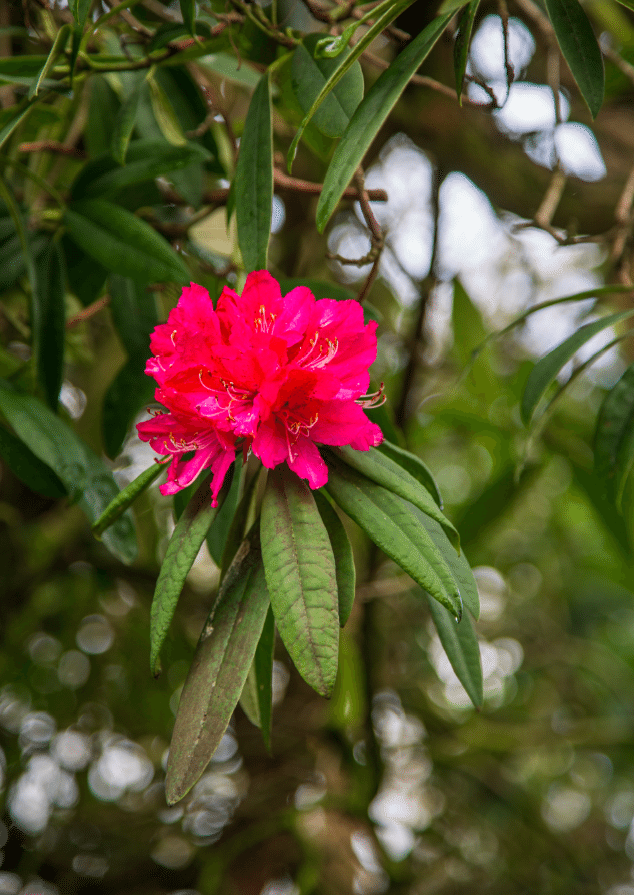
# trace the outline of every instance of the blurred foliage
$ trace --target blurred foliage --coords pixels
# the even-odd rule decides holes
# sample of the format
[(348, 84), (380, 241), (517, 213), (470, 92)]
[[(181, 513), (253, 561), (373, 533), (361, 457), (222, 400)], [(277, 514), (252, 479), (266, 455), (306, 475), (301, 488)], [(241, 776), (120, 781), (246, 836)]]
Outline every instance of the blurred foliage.
[[(338, 35), (368, 10), (345, 4), (141, 2), (114, 4), (0, 3), (0, 377), (0, 504), (3, 637), (0, 646), (0, 777), (2, 793), (0, 892), (268, 895), (362, 893), (634, 893), (634, 614), (632, 598), (631, 341), (622, 340), (595, 373), (583, 363), (624, 329), (536, 383), (534, 362), (589, 322), (581, 313), (628, 312), (631, 304), (634, 15), (630, 3), (547, 1), (545, 10), (531, 1), (469, 3), (460, 15), (433, 20), (439, 4), (380, 4), (382, 37), (356, 52), (365, 24), (351, 42), (346, 92), (306, 123), (291, 175), (283, 166), (293, 138), (333, 67), (310, 32)], [(200, 783), (183, 802), (165, 806), (165, 760), (182, 685), (218, 583), (218, 568), (204, 550), (189, 574), (157, 680), (148, 673), (150, 604), (174, 520), (171, 505), (152, 486), (134, 505), (138, 558), (128, 515), (108, 543), (95, 541), (89, 526), (117, 490), (153, 462), (130, 428), (152, 395), (143, 372), (149, 331), (176, 304), (180, 284), (193, 278), (216, 296), (268, 253), (268, 265), (279, 280), (308, 282), (317, 296), (357, 295), (381, 326), (374, 382), (384, 382), (387, 406), (371, 412), (389, 437), (420, 456), (434, 473), (478, 583), (485, 707), (476, 713), (446, 661), (421, 590), (347, 521), (357, 567), (357, 599), (341, 639), (338, 679), (331, 700), (320, 698), (299, 678), (278, 638), (274, 651), (271, 749), (240, 707)], [(559, 110), (533, 131), (512, 131), (504, 115), (512, 76), (561, 96)], [(338, 202), (336, 178), (359, 150), (369, 190), (386, 189), (388, 203), (370, 191), (374, 230), (360, 179), (353, 180), (342, 200), (364, 199), (360, 211), (339, 211), (322, 237), (314, 219), (325, 179), (331, 199), (320, 201), (321, 224)], [(584, 176), (555, 141), (571, 125), (594, 138), (605, 172)], [(237, 150), (257, 84), (259, 133), (272, 133), (272, 153)], [(571, 381), (529, 432), (519, 413), (526, 393), (547, 397)], [(475, 50), (494, 20), (502, 83)], [(427, 194), (408, 166), (396, 177), (385, 147), (430, 170)], [(589, 52), (580, 65), (561, 21), (571, 9)], [(512, 73), (503, 56), (525, 31), (535, 46)], [(439, 30), (435, 46), (420, 40), (405, 61), (396, 51), (431, 22)], [(409, 214), (417, 201), (432, 221), (427, 249)], [(475, 216), (448, 191), (458, 182), (479, 197)], [(378, 111), (354, 119), (361, 78)], [(584, 292), (590, 303), (566, 302), (527, 316), (539, 302)], [(271, 187), (270, 205), (251, 215), (250, 196)], [(523, 323), (482, 345), (521, 314)], [(399, 221), (416, 240), (400, 244)], [(462, 106), (452, 87), (464, 80)], [(390, 78), (373, 88), (396, 57)], [(32, 402), (16, 411), (16, 394)]]

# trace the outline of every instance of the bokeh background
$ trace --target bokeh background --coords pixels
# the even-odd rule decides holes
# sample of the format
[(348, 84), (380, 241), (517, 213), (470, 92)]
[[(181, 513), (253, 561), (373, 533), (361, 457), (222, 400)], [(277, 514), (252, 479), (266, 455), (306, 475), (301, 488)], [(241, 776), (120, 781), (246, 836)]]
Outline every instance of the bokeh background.
[[(79, 507), (38, 496), (0, 464), (0, 568), (3, 632), (0, 644), (0, 894), (7, 895), (86, 893), (121, 895), (340, 895), (494, 893), (634, 895), (634, 614), (631, 495), (627, 487), (622, 514), (606, 500), (593, 470), (592, 438), (600, 401), (633, 359), (631, 340), (609, 348), (565, 389), (538, 428), (528, 431), (518, 415), (523, 385), (535, 360), (604, 308), (593, 298), (540, 310), (474, 355), (485, 339), (540, 302), (612, 284), (631, 285), (634, 163), (634, 13), (610, 0), (585, 3), (606, 58), (605, 106), (594, 122), (555, 46), (541, 6), (523, 1), (479, 4), (461, 107), (452, 81), (452, 27), (421, 72), (436, 85), (412, 83), (378, 135), (366, 164), (366, 187), (386, 189), (389, 201), (371, 204), (386, 241), (368, 303), (380, 323), (374, 382), (385, 382), (387, 412), (401, 442), (424, 459), (434, 473), (479, 584), (482, 613), (478, 625), (485, 682), (485, 708), (475, 712), (439, 646), (422, 593), (350, 524), (360, 580), (355, 608), (343, 635), (337, 688), (330, 702), (314, 695), (293, 670), (280, 642), (275, 651), (272, 753), (239, 708), (208, 769), (188, 797), (169, 808), (163, 796), (166, 756), (179, 696), (219, 573), (205, 548), (192, 569), (178, 609), (160, 679), (149, 674), (149, 610), (156, 576), (173, 524), (171, 503), (153, 487), (135, 505), (140, 554), (133, 566), (122, 565), (94, 538)], [(241, 276), (234, 227), (226, 228), (225, 206), (204, 193), (226, 190), (231, 172), (226, 123), (239, 135), (257, 73), (253, 43), (240, 67), (229, 45), (199, 61), (222, 109), (211, 129), (221, 162), (201, 182), (161, 182), (150, 215), (164, 226), (197, 215), (176, 238), (212, 295)], [(102, 153), (133, 74), (93, 75), (74, 96), (57, 95), (17, 133), (6, 153), (58, 190), (67, 189), (82, 159)], [(346, 202), (322, 237), (314, 227), (316, 195), (277, 184), (272, 225), (271, 270), (280, 279), (303, 278), (358, 292), (372, 267), (334, 259), (362, 259), (372, 247), (364, 216)], [(89, 300), (69, 270), (63, 414), (94, 449), (104, 451), (103, 397), (127, 358), (99, 289)], [(0, 329), (3, 373), (28, 359), (28, 310), (21, 267), (4, 243)], [(49, 51), (48, 22), (66, 22), (66, 4), (18, 7), (0, 3), (4, 56)], [(122, 487), (153, 461), (132, 429), (112, 467)], [(314, 183), (323, 179), (329, 148), (302, 146), (292, 174)], [(133, 15), (147, 27), (178, 19), (179, 5), (142, 0)], [(282, 93), (275, 96), (274, 147), (284, 153), (295, 130)], [(279, 6), (284, 25), (306, 31), (324, 28), (304, 3)], [(369, 85), (395, 48), (381, 38), (361, 62)], [(436, 10), (419, 1), (396, 24), (413, 34)], [(617, 334), (606, 329), (562, 373), (561, 383)], [(167, 127), (156, 104), (138, 115), (139, 138)], [(38, 214), (47, 209), (35, 179), (24, 178), (21, 199)], [(1, 102), (9, 110), (27, 88), (5, 76)], [(163, 320), (179, 293), (170, 286), (155, 293), (158, 317)], [(79, 155), (24, 149), (30, 143), (64, 141)], [(161, 85), (179, 113), (177, 75), (163, 69)], [(116, 20), (106, 38), (115, 45), (130, 23)], [(165, 198), (166, 190), (188, 190), (185, 207)], [(631, 306), (631, 292), (606, 305), (616, 310)], [(212, 25), (219, 20), (201, 5), (198, 15)]]

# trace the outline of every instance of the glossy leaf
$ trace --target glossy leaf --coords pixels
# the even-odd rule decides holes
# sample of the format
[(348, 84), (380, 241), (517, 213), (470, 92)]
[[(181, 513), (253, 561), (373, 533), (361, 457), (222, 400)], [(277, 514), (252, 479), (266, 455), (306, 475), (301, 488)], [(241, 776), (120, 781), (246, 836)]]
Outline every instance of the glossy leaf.
[(366, 533), (375, 544), (436, 599), (458, 617), (462, 616), (462, 601), (459, 588), (446, 561), (415, 514), (417, 510), (405, 500), (371, 481), (348, 467), (338, 464), (329, 467), (329, 477), (326, 488), (336, 502)]
[(240, 697), (259, 642), (270, 604), (256, 530), (245, 542), (237, 554), (222, 584), (215, 604), (204, 627), (181, 695), (169, 753), (166, 781), (166, 800), (171, 804), (182, 798), (200, 777), (218, 746)]
[(595, 335), (609, 326), (614, 325), (634, 314), (633, 309), (623, 312), (602, 317), (581, 327), (571, 336), (538, 361), (529, 375), (521, 401), (521, 417), (526, 425), (530, 422), (541, 399), (560, 371), (579, 349)]
[(150, 92), (150, 99), (155, 119), (166, 141), (176, 147), (186, 147), (187, 139), (180, 124), (178, 117), (169, 97), (154, 76), (148, 76), (147, 81)]
[(260, 269), (266, 269), (272, 214), (273, 178), (273, 162), (272, 131), (269, 78), (264, 74), (253, 94), (247, 115), (241, 141), (234, 182), (239, 246), (247, 272)]
[(52, 242), (36, 261), (36, 282), (33, 300), (38, 306), (37, 316), (41, 324), (41, 333), (37, 341), (37, 366), (39, 382), (49, 406), (56, 411), (63, 378), (64, 366), (65, 321), (65, 277), (63, 255), (59, 244)]
[(134, 140), (128, 147), (125, 166), (116, 165), (110, 154), (102, 155), (84, 167), (72, 186), (73, 200), (103, 197), (112, 197), (133, 185), (147, 182), (181, 169), (196, 161), (205, 161), (210, 154), (198, 144), (190, 143), (184, 147), (175, 147), (162, 140), (152, 139)]
[(189, 274), (183, 262), (170, 246), (151, 226), (120, 207), (101, 198), (72, 203), (65, 211), (64, 221), (72, 238), (83, 250), (106, 268), (145, 283), (172, 281), (184, 285), (189, 282)]
[(373, 10), (376, 16), (373, 22), (359, 39), (348, 55), (339, 63), (326, 82), (310, 107), (301, 123), (291, 144), (287, 157), (287, 165), (290, 172), (303, 131), (327, 97), (352, 67), (361, 54), (389, 24), (408, 7), (412, 4), (413, 0), (395, 0), (395, 2), (381, 4), (382, 12), (379, 13), (378, 7)]
[(414, 507), (412, 511), (426, 529), (430, 537), (443, 557), (453, 577), (459, 588), (463, 604), (469, 611), (474, 618), (478, 619), (480, 614), (479, 593), (472, 569), (463, 552), (457, 554), (442, 528), (436, 521)]
[[(162, 564), (153, 599), (151, 610), (151, 640), (150, 663), (154, 675), (160, 674), (160, 651), (165, 641), (185, 580), (204, 541), (209, 528), (217, 513), (218, 507), (211, 507), (210, 477), (206, 476), (177, 522), (173, 532)], [(219, 497), (220, 504), (223, 491)]]
[(598, 416), (594, 443), (595, 471), (597, 475), (603, 482), (610, 497), (620, 505), (624, 486), (634, 460), (634, 364), (628, 367), (607, 395), (604, 400)]
[(48, 498), (57, 499), (66, 496), (67, 492), (62, 482), (49, 466), (40, 460), (29, 448), (26, 444), (2, 426), (0, 426), (0, 456), (5, 464), (14, 474), (18, 478), (34, 491)]
[(330, 696), (336, 679), (339, 632), (339, 621), (335, 562), (329, 537), (308, 485), (283, 463), (269, 472), (261, 509), (261, 540), (266, 579), (278, 631), (293, 661), (304, 679), (321, 695)]
[[(125, 164), (128, 148), (135, 125), (140, 96), (140, 85), (135, 85), (122, 103), (117, 116), (111, 142), (111, 153), (114, 160), (121, 165)], [(147, 161), (154, 162), (154, 157), (150, 156)]]
[(317, 490), (314, 495), (316, 503), (329, 537), (335, 561), (335, 565), (338, 599), (339, 623), (342, 629), (347, 622), (354, 604), (356, 581), (356, 572), (352, 548), (344, 526), (330, 502)]
[(261, 729), (267, 750), (271, 750), (272, 690), (272, 679), (275, 637), (275, 623), (273, 613), (270, 606), (269, 607), (261, 636), (240, 699), (240, 703), (251, 723)]
[(589, 108), (594, 119), (597, 115), (602, 105), (604, 94), (604, 71), (602, 54), (591, 24), (578, 0), (543, 0), (562, 53), (578, 86), (581, 93)]
[(476, 708), (480, 708), (483, 703), (483, 679), (479, 643), (468, 611), (464, 613), (460, 622), (456, 621), (455, 617), (435, 600), (428, 596), (431, 614), (442, 645), (456, 675)]
[(92, 525), (93, 532), (96, 537), (100, 537), (132, 504), (149, 486), (159, 475), (165, 471), (165, 466), (158, 463), (154, 463), (140, 474), (114, 498)]
[(379, 485), (409, 501), (441, 525), (456, 549), (459, 550), (459, 534), (453, 525), (443, 514), (429, 491), (405, 469), (387, 455), (374, 448), (364, 451), (359, 451), (349, 447), (329, 449), (349, 466)]
[[(75, 433), (72, 429), (33, 396), (18, 393), (7, 384), (0, 382), (0, 411), (20, 439), (26, 443), (35, 455), (55, 472), (67, 490), (72, 499), (76, 500), (91, 522), (95, 521), (118, 494), (119, 490), (107, 466)], [(132, 516), (128, 513), (123, 515), (104, 533), (103, 542), (113, 554), (126, 563), (133, 562), (137, 554), (136, 536)]]
[(475, 17), (481, 0), (471, 0), (468, 5), (462, 12), (459, 19), (458, 32), (455, 39), (454, 48), (454, 69), (456, 85), (456, 90), (460, 105), (462, 105), (462, 91), (467, 64), (469, 50)]
[(326, 225), (374, 138), (411, 78), (430, 52), (452, 18), (453, 13), (447, 13), (433, 20), (397, 57), (387, 70), (381, 74), (356, 110), (336, 149), (325, 178), (317, 209), (317, 225), (321, 233)]
[[(293, 88), (302, 111), (306, 113), (330, 77), (350, 52), (348, 48), (335, 59), (323, 58), (315, 58), (315, 47), (321, 38), (321, 34), (311, 34), (306, 37), (293, 53), (291, 71)], [(364, 82), (361, 67), (357, 60), (326, 97), (313, 116), (313, 124), (327, 137), (338, 137), (342, 135), (353, 113), (363, 97)]]
[(70, 0), (70, 10), (77, 24), (83, 27), (87, 20), (89, 11), (92, 4), (92, 0)]
[(442, 510), (443, 506), (442, 498), (440, 492), (431, 472), (423, 461), (417, 456), (386, 439), (381, 444), (378, 449), (389, 457), (404, 469), (424, 487), (432, 496), (438, 507)]

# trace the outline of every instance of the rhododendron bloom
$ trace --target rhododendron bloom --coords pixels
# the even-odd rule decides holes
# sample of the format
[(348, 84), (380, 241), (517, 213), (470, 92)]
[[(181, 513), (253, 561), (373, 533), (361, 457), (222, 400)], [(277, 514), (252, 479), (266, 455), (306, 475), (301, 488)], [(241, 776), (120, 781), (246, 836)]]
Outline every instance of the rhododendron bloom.
[(353, 300), (315, 299), (308, 287), (299, 286), (282, 298), (279, 283), (265, 270), (249, 274), (242, 295), (225, 286), (215, 309), (207, 291), (196, 283), (184, 289), (177, 306), (170, 312), (167, 322), (156, 327), (151, 338), (152, 357), (147, 361), (146, 372), (158, 381), (155, 398), (168, 410), (137, 426), (140, 436), (160, 454), (172, 456), (167, 482), (160, 489), (163, 494), (173, 494), (190, 484), (204, 468), (213, 471), (211, 487), (213, 506), (237, 450), (252, 451), (268, 469), (285, 462), (314, 489), (324, 486), (329, 474), (316, 444), (347, 445), (363, 451), (382, 442), (381, 429), (367, 418), (363, 408), (376, 402), (377, 396), (366, 395), (369, 385), (369, 368), (376, 357), (376, 322), (364, 324), (362, 307)]

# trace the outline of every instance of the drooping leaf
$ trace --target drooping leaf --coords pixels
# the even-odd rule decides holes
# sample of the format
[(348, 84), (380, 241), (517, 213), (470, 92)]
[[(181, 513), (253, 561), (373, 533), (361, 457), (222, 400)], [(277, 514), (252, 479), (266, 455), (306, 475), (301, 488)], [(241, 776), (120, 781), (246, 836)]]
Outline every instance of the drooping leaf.
[(58, 31), (46, 61), (29, 89), (27, 96), (29, 100), (38, 95), (41, 88), (58, 57), (63, 51), (71, 31), (70, 24), (64, 24)]
[(204, 161), (210, 156), (206, 149), (195, 143), (189, 143), (185, 146), (175, 146), (158, 139), (133, 140), (128, 146), (125, 165), (117, 165), (110, 154), (105, 154), (84, 166), (72, 186), (72, 195), (74, 200), (102, 197), (112, 197), (134, 185), (151, 181), (156, 178), (186, 167), (195, 161)]
[(121, 207), (102, 199), (93, 199), (73, 203), (65, 210), (64, 221), (73, 240), (88, 254), (109, 270), (145, 283), (172, 281), (184, 285), (188, 283), (190, 278), (187, 269), (181, 259), (166, 241), (149, 225)]
[(604, 95), (604, 71), (602, 53), (590, 22), (578, 0), (544, 0), (546, 9), (554, 29), (559, 46), (582, 95), (588, 106), (594, 119), (600, 110)]
[(173, 105), (169, 97), (155, 77), (152, 75), (147, 77), (147, 82), (150, 92), (150, 99), (154, 116), (162, 134), (169, 144), (176, 147), (185, 147), (188, 142), (184, 133)]
[(417, 456), (386, 439), (380, 444), (378, 449), (384, 453), (405, 470), (422, 485), (432, 496), (438, 507), (442, 510), (443, 506), (442, 498), (440, 492), (431, 472), (423, 461)]
[(0, 426), (0, 456), (8, 468), (23, 482), (34, 491), (48, 498), (57, 499), (66, 496), (67, 492), (62, 482), (49, 466), (41, 461), (30, 449), (26, 444), (2, 426)]
[[(21, 250), (22, 257), (21, 262), (24, 266), (31, 286), (31, 326), (32, 348), (35, 358), (39, 360), (40, 345), (44, 336), (42, 329), (42, 317), (38, 300), (38, 292), (37, 273), (32, 245), (23, 218), (21, 210), (9, 186), (5, 183), (4, 178), (0, 175), (0, 198), (4, 203), (14, 223)], [(2, 249), (7, 249), (6, 244)]]
[(63, 378), (64, 365), (65, 317), (65, 280), (63, 255), (59, 243), (51, 243), (37, 260), (36, 288), (37, 292), (33, 299), (39, 306), (38, 315), (41, 321), (41, 335), (38, 341), (38, 352), (37, 367), (39, 381), (49, 406), (56, 411)]
[(142, 472), (125, 488), (114, 498), (92, 525), (93, 532), (96, 537), (100, 537), (132, 504), (166, 468), (162, 464), (156, 463)]
[(92, 4), (92, 0), (70, 0), (70, 9), (77, 24), (82, 27), (84, 26), (87, 20), (89, 11)]
[(634, 363), (627, 368), (618, 381), (605, 397), (597, 419), (594, 447), (595, 473), (602, 480), (608, 495), (620, 506), (624, 486), (634, 460)]
[[(71, 497), (76, 500), (91, 522), (95, 521), (117, 495), (119, 491), (110, 471), (102, 460), (58, 417), (36, 398), (16, 392), (8, 383), (0, 382), (0, 411), (20, 439), (26, 443), (34, 454), (57, 474)], [(131, 514), (127, 513), (118, 518), (104, 534), (103, 541), (110, 551), (123, 562), (130, 563), (136, 558), (137, 548), (134, 524)]]
[(411, 78), (430, 52), (454, 14), (446, 13), (433, 20), (397, 57), (387, 70), (382, 73), (357, 108), (336, 149), (325, 178), (317, 209), (317, 228), (322, 232), (340, 200), (342, 195), (360, 164), (371, 143)]
[(530, 422), (540, 400), (563, 367), (581, 347), (595, 335), (608, 327), (628, 318), (634, 314), (634, 310), (630, 310), (606, 316), (580, 327), (576, 332), (538, 361), (528, 377), (521, 402), (521, 417), (526, 425)]
[(206, 536), (206, 542), (212, 559), (220, 568), (231, 524), (233, 520), (239, 500), (242, 484), (242, 457), (239, 453), (227, 475), (232, 475), (231, 483), (227, 495), (214, 520)]
[(349, 466), (376, 483), (409, 501), (419, 508), (422, 512), (434, 519), (442, 526), (455, 548), (459, 551), (459, 534), (453, 525), (440, 510), (431, 493), (405, 469), (387, 455), (374, 448), (364, 451), (359, 451), (349, 447), (329, 449)]
[(459, 588), (463, 604), (475, 619), (479, 618), (480, 612), (479, 595), (476, 582), (470, 565), (463, 552), (458, 555), (442, 527), (436, 521), (414, 507), (413, 513), (424, 527), (441, 554), (450, 570), (453, 577)]
[[(141, 91), (140, 84), (132, 88), (119, 109), (112, 135), (111, 146), (111, 153), (114, 160), (120, 165), (124, 165), (131, 137), (134, 129)], [(153, 157), (149, 156), (148, 161), (153, 161)]]
[(25, 103), (17, 106), (12, 106), (4, 111), (0, 118), (0, 149), (4, 144), (31, 111), (34, 103), (25, 101)]
[(339, 620), (335, 563), (329, 537), (308, 485), (283, 463), (269, 473), (262, 504), (261, 519), (262, 554), (271, 603), (280, 636), (301, 675), (321, 695), (330, 696), (336, 679), (339, 632)]
[[(315, 47), (323, 36), (317, 33), (306, 36), (293, 53), (291, 70), (293, 88), (302, 111), (306, 113), (332, 74), (350, 53), (350, 49), (345, 49), (336, 59), (315, 57)], [(341, 137), (351, 117), (362, 98), (364, 85), (361, 67), (358, 60), (346, 73), (327, 96), (312, 118), (313, 124), (324, 134), (329, 137)]]
[(244, 491), (233, 516), (226, 538), (222, 556), (221, 569), (221, 581), (223, 580), (246, 534), (254, 514), (253, 509), (255, 497), (255, 487), (260, 476), (256, 473), (248, 479)]
[[(456, 90), (460, 105), (462, 105), (462, 91), (467, 64), (469, 50), (472, 32), (476, 14), (479, 6), (480, 0), (471, 0), (461, 14), (459, 18), (458, 29), (454, 45), (454, 69), (456, 85)], [(445, 11), (445, 4), (442, 5), (441, 12)]]
[(269, 76), (265, 75), (261, 79), (253, 94), (245, 122), (235, 174), (235, 202), (238, 232), (238, 240), (244, 264), (247, 272), (266, 268), (272, 215), (273, 173), (272, 131)]
[[(160, 651), (165, 641), (185, 580), (204, 541), (208, 530), (218, 511), (218, 507), (211, 507), (210, 476), (206, 476), (175, 525), (161, 568), (156, 586), (151, 609), (151, 625), (150, 638), (151, 642), (150, 663), (154, 675), (160, 674)], [(224, 499), (222, 490), (217, 503)]]
[(92, 303), (98, 296), (102, 290), (107, 278), (107, 270), (88, 255), (65, 233), (61, 241), (66, 261), (65, 266), (68, 282), (68, 288), (79, 300), (84, 307)]
[(335, 561), (335, 566), (338, 598), (339, 624), (343, 628), (348, 620), (354, 603), (356, 580), (356, 572), (353, 553), (345, 528), (336, 512), (329, 502), (318, 490), (314, 495), (316, 503), (329, 537)]
[(327, 97), (352, 67), (361, 54), (387, 26), (411, 4), (414, 0), (388, 0), (373, 9), (374, 20), (356, 43), (353, 49), (339, 63), (319, 92), (298, 128), (287, 155), (287, 167), (290, 172), (303, 131)]
[(251, 723), (261, 729), (266, 748), (270, 751), (271, 745), (272, 697), (272, 678), (275, 637), (275, 623), (273, 613), (269, 604), (266, 618), (260, 639), (240, 699), (240, 703)]
[(468, 611), (464, 613), (459, 623), (456, 618), (435, 600), (428, 596), (428, 601), (434, 623), (442, 645), (456, 675), (476, 708), (480, 708), (483, 703), (483, 679), (479, 643)]
[(329, 477), (326, 489), (335, 501), (366, 533), (375, 544), (436, 599), (444, 605), (457, 617), (462, 616), (462, 601), (459, 588), (446, 561), (415, 514), (417, 509), (397, 495), (376, 484), (343, 464), (333, 464), (329, 469)]
[(130, 359), (143, 366), (150, 355), (149, 343), (151, 334), (158, 321), (158, 316), (155, 297), (153, 293), (137, 282), (113, 273), (109, 279), (110, 308), (114, 325)]
[(182, 798), (200, 777), (220, 742), (242, 691), (261, 636), (270, 604), (256, 528), (237, 553), (221, 586), (217, 600), (203, 629), (190, 670), (181, 695), (170, 748), (166, 780), (166, 795), (168, 803), (172, 804)]

